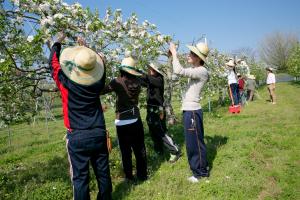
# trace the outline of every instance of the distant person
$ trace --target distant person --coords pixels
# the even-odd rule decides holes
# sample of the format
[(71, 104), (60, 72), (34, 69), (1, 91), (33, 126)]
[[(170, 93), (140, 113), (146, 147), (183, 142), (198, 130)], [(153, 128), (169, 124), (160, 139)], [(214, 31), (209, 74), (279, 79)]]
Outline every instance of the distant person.
[(254, 97), (255, 89), (257, 87), (255, 79), (255, 76), (250, 74), (247, 78), (247, 82), (246, 86), (247, 90), (247, 101), (253, 101)]
[(79, 46), (69, 47), (62, 50), (61, 43), (64, 39), (65, 35), (61, 34), (53, 45), (51, 51), (49, 62), (52, 76), (57, 86), (61, 93), (64, 119), (64, 123), (67, 129), (67, 150), (70, 167), (70, 171), (74, 194), (73, 199), (78, 200), (85, 200), (90, 199), (89, 182), (89, 163), (91, 163), (97, 180), (99, 192), (96, 199), (106, 200), (111, 199), (112, 188), (108, 157), (109, 157), (106, 139), (106, 130), (104, 117), (99, 96), (105, 84), (105, 69), (103, 59), (100, 55), (88, 48), (83, 46)]
[(270, 67), (268, 67), (267, 69), (266, 67), (267, 73), (267, 78), (266, 82), (268, 90), (270, 96), (270, 100), (272, 104), (276, 104), (275, 86), (276, 80), (274, 72), (273, 74), (274, 70), (274, 69)]
[(188, 181), (195, 183), (199, 182), (199, 179), (203, 177), (209, 177), (209, 169), (207, 159), (207, 151), (204, 139), (203, 112), (201, 108), (200, 101), (200, 97), (203, 86), (205, 85), (209, 78), (208, 70), (204, 66), (209, 51), (208, 47), (206, 43), (199, 43), (195, 46), (186, 46), (191, 50), (187, 58), (187, 62), (192, 65), (192, 67), (184, 68), (181, 65), (177, 56), (176, 46), (172, 43), (170, 43), (169, 51), (172, 57), (173, 71), (176, 74), (182, 77), (188, 77), (188, 83), (186, 88), (184, 92), (182, 103), (183, 117), (185, 138), (187, 154), (189, 163), (193, 176), (189, 177)]
[(231, 91), (230, 91), (232, 95), (232, 99), (234, 106), (238, 106), (240, 101), (239, 88), (238, 84), (237, 75), (235, 67), (236, 65), (233, 59), (231, 59), (226, 63), (224, 64), (228, 67), (227, 76), (228, 84), (230, 88)]
[(103, 88), (102, 94), (110, 93), (111, 92), (115, 92), (116, 96), (116, 110), (115, 108), (116, 116), (115, 123), (116, 127), (118, 140), (122, 158), (123, 169), (125, 176), (125, 181), (129, 183), (137, 181), (133, 175), (132, 156), (132, 150), (134, 154), (136, 160), (136, 164), (137, 180), (143, 181), (147, 179), (147, 165), (146, 150), (144, 140), (144, 130), (139, 110), (138, 105), (139, 96), (141, 91), (141, 81), (138, 77), (142, 76), (142, 74), (136, 67), (136, 61), (131, 57), (127, 57), (123, 59), (119, 69), (120, 69), (120, 75), (116, 78), (110, 81), (110, 83)]
[(173, 140), (168, 134), (166, 123), (166, 112), (164, 106), (164, 73), (159, 70), (158, 65), (153, 63), (148, 64), (148, 74), (144, 74), (142, 77), (142, 85), (147, 87), (147, 116), (146, 118), (149, 129), (150, 135), (154, 144), (154, 149), (158, 154), (162, 154), (164, 150), (163, 147), (164, 145), (170, 153), (170, 157), (169, 162), (173, 163), (177, 161), (181, 154), (179, 147), (175, 144)]
[(238, 80), (238, 85), (240, 98), (240, 102), (238, 102), (242, 105), (244, 105), (246, 101), (245, 88), (245, 82), (244, 78), (241, 74), (237, 74)]

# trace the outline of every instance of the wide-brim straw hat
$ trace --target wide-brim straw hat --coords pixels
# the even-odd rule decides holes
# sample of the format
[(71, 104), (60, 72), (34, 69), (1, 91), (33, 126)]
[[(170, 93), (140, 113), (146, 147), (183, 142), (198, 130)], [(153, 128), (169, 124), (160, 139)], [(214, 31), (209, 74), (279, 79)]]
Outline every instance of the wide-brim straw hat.
[(224, 64), (230, 67), (233, 67), (237, 65), (235, 64), (234, 60), (230, 59), (232, 60), (230, 60), (226, 63)]
[(274, 68), (270, 67), (267, 67), (266, 70), (272, 72), (274, 71)]
[(203, 43), (201, 42), (197, 44), (195, 45), (197, 46), (187, 45), (186, 44), (187, 48), (188, 48), (200, 58), (206, 63), (207, 62), (206, 57), (208, 56), (209, 50), (209, 49), (206, 43)]
[(66, 76), (72, 81), (81, 85), (91, 85), (95, 83), (101, 79), (103, 75), (104, 71), (104, 64), (101, 58), (96, 52), (91, 49), (84, 46), (76, 46), (65, 48), (62, 52), (60, 56), (60, 64), (63, 71)]
[(137, 76), (142, 76), (143, 74), (141, 70), (137, 69), (136, 64), (136, 60), (131, 57), (127, 57), (123, 59), (120, 66), (119, 65), (120, 70), (124, 71), (132, 75)]
[(149, 65), (148, 63), (148, 67), (150, 67), (158, 73), (162, 75), (163, 76), (167, 75), (166, 74), (158, 69), (158, 65), (154, 63), (150, 63)]
[(254, 81), (255, 77), (255, 76), (250, 74), (249, 76), (248, 74), (248, 77), (249, 79), (253, 79)]

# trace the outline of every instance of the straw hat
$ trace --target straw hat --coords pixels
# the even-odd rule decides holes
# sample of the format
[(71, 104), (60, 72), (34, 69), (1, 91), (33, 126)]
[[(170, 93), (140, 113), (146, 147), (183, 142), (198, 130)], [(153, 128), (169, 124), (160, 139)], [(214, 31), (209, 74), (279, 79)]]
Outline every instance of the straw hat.
[(163, 76), (165, 76), (165, 73), (164, 73), (158, 69), (158, 65), (154, 64), (155, 63), (151, 63), (147, 65), (149, 66), (147, 67), (150, 67), (157, 72)]
[(84, 46), (75, 46), (73, 47), (69, 47), (63, 50), (60, 57), (60, 64), (63, 71), (66, 76), (71, 80), (81, 85), (91, 85), (101, 79), (103, 75), (104, 71), (104, 64), (102, 59), (97, 53), (90, 49)]
[(230, 67), (234, 67), (236, 65), (234, 61), (235, 60), (230, 59), (232, 60), (230, 60), (226, 63), (224, 64)]
[(272, 72), (274, 71), (274, 68), (270, 67), (267, 67), (266, 70)]
[(254, 81), (255, 77), (255, 76), (250, 74), (249, 76), (248, 74), (248, 77), (249, 79), (253, 79)]
[(124, 71), (130, 74), (137, 76), (141, 76), (143, 75), (141, 71), (136, 68), (136, 61), (131, 57), (127, 57), (123, 59), (120, 66), (119, 65), (120, 69), (120, 70)]
[(188, 48), (199, 57), (206, 63), (206, 57), (208, 56), (209, 50), (209, 49), (206, 43), (205, 43), (199, 42), (201, 43), (196, 44), (196, 46), (187, 45), (187, 49)]

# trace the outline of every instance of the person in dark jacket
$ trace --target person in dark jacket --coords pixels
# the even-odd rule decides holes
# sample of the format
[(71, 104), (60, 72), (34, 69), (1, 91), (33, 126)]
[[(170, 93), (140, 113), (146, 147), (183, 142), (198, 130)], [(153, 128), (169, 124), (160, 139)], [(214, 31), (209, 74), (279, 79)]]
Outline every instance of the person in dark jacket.
[(147, 116), (146, 118), (149, 129), (149, 132), (154, 144), (154, 149), (157, 153), (162, 154), (163, 152), (163, 145), (167, 148), (171, 155), (169, 161), (169, 162), (173, 163), (177, 161), (181, 154), (179, 147), (174, 143), (172, 138), (168, 135), (167, 131), (166, 122), (166, 113), (164, 107), (164, 75), (158, 68), (156, 64), (150, 63), (148, 66), (148, 74), (144, 74), (141, 79), (143, 86), (147, 87)]
[(61, 54), (61, 43), (66, 36), (62, 33), (58, 38), (57, 42), (53, 44), (50, 55), (49, 64), (52, 76), (58, 88), (61, 91), (64, 122), (67, 129), (66, 144), (70, 168), (70, 173), (73, 186), (74, 200), (85, 200), (90, 199), (89, 190), (89, 163), (90, 161), (97, 179), (99, 192), (96, 199), (111, 199), (112, 187), (109, 166), (109, 158), (106, 142), (106, 130), (104, 117), (99, 96), (101, 91), (104, 87), (105, 81), (105, 69), (103, 61), (99, 54), (88, 48), (83, 46), (77, 46), (65, 48)]
[(147, 167), (146, 150), (144, 142), (144, 131), (139, 109), (138, 104), (139, 95), (141, 91), (141, 82), (138, 77), (142, 75), (135, 67), (136, 61), (132, 57), (124, 58), (120, 67), (120, 75), (114, 79), (106, 86), (102, 92), (104, 94), (111, 92), (115, 92), (117, 96), (116, 103), (116, 116), (115, 123), (117, 131), (118, 140), (122, 158), (123, 169), (125, 176), (125, 180), (130, 182), (135, 180), (132, 169), (132, 152), (133, 150), (136, 160), (137, 178), (142, 181), (147, 179)]

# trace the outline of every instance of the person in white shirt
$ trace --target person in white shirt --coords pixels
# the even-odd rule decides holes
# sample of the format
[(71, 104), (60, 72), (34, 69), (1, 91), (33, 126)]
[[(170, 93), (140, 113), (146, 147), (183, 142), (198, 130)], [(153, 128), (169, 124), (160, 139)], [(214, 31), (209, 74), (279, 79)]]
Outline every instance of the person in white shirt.
[(234, 106), (238, 106), (240, 101), (240, 98), (238, 84), (238, 80), (237, 75), (235, 71), (235, 63), (232, 59), (228, 61), (230, 62), (225, 63), (226, 66), (228, 66), (228, 75), (227, 73), (228, 84), (230, 88), (232, 96), (231, 94), (231, 96), (233, 103)]
[(268, 67), (267, 69), (266, 67), (267, 73), (267, 78), (266, 82), (268, 90), (270, 97), (271, 102), (272, 104), (276, 104), (275, 86), (276, 80), (274, 72), (273, 74), (274, 69), (270, 67)]
[(209, 176), (209, 169), (207, 159), (206, 151), (206, 147), (204, 139), (203, 114), (200, 103), (200, 97), (201, 91), (206, 82), (208, 81), (209, 75), (207, 70), (204, 66), (209, 51), (208, 47), (206, 43), (199, 43), (195, 46), (186, 46), (191, 50), (187, 58), (188, 63), (192, 65), (192, 67), (184, 68), (181, 65), (178, 59), (175, 45), (172, 42), (170, 45), (169, 52), (171, 53), (173, 61), (173, 72), (178, 75), (184, 77), (188, 77), (188, 84), (183, 96), (182, 105), (185, 137), (187, 153), (189, 163), (193, 176), (189, 177), (188, 180), (193, 183), (199, 182), (200, 178)]

